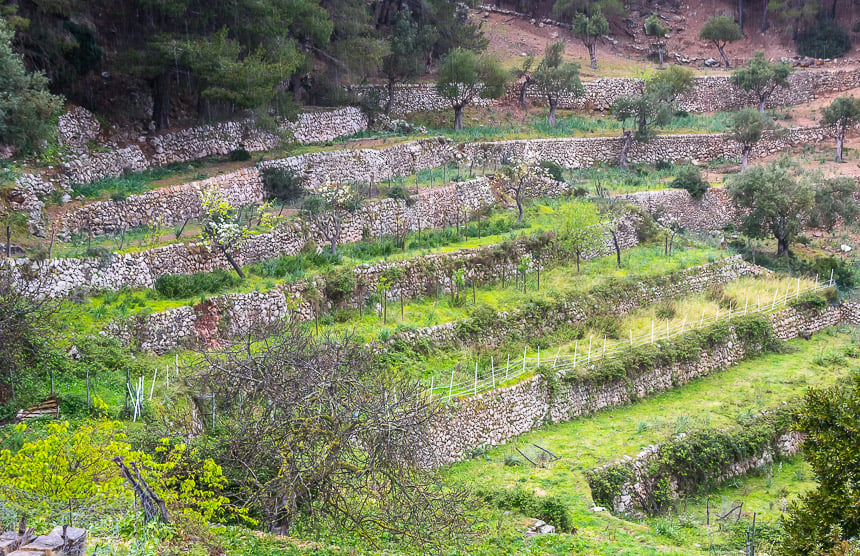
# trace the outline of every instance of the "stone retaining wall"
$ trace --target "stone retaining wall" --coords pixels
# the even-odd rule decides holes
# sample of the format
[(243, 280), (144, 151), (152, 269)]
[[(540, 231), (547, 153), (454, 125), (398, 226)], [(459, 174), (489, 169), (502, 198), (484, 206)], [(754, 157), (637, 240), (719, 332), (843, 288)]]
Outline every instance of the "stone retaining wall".
[(685, 190), (674, 190), (646, 191), (617, 196), (613, 198), (642, 207), (657, 221), (663, 224), (670, 223), (677, 223), (685, 230), (711, 232), (722, 229), (727, 225), (737, 221), (737, 209), (730, 199), (724, 188), (710, 188), (700, 200), (695, 199)]
[[(776, 89), (766, 105), (771, 108), (801, 104), (813, 101), (820, 95), (847, 90), (860, 87), (860, 69), (832, 69), (796, 71), (789, 76), (790, 87)], [(757, 106), (758, 100), (751, 94), (737, 88), (732, 84), (730, 75), (695, 76), (692, 90), (679, 98), (680, 109), (690, 112), (732, 111), (744, 107)], [(584, 93), (580, 98), (562, 94), (558, 108), (580, 110), (587, 109), (605, 111), (618, 96), (641, 94), (643, 80), (634, 78), (602, 78), (583, 82)], [(436, 93), (435, 83), (395, 84), (395, 94), (391, 113), (400, 116), (419, 111), (450, 110), (450, 104)], [(485, 105), (514, 103), (519, 101), (520, 85), (516, 84), (510, 87), (505, 96), (499, 101), (479, 99), (477, 105)], [(350, 89), (360, 95), (369, 90), (378, 91), (381, 106), (385, 106), (388, 96), (387, 85), (362, 85)], [(534, 86), (527, 89), (527, 98), (530, 103), (543, 106), (547, 101)]]
[[(512, 386), (498, 389), (459, 400), (452, 406), (443, 408), (426, 435), (426, 444), (420, 449), (425, 465), (440, 465), (464, 459), (470, 451), (480, 446), (500, 444), (516, 436), (530, 431), (548, 422), (556, 423), (592, 413), (602, 409), (626, 404), (633, 400), (682, 385), (695, 378), (717, 372), (740, 361), (746, 355), (742, 342), (730, 341), (710, 352), (702, 352), (696, 361), (659, 368), (630, 379), (596, 383), (570, 383), (560, 379), (552, 394), (543, 376), (539, 375)], [(843, 322), (854, 323), (860, 320), (860, 303), (845, 303), (839, 306), (832, 306), (820, 312), (806, 312), (789, 307), (768, 316), (779, 338), (785, 341), (797, 337), (801, 331), (816, 332)]]
[[(306, 280), (280, 285), (268, 292), (237, 293), (214, 297), (207, 301), (222, 325), (218, 332), (218, 338), (229, 338), (246, 333), (254, 327), (271, 322), (287, 315), (300, 320), (311, 320), (317, 313), (316, 307), (306, 300), (305, 291), (310, 290), (323, 297), (319, 302), (319, 312), (326, 312), (335, 308), (359, 308), (372, 295), (381, 276), (393, 277), (387, 294), (389, 301), (433, 295), (444, 295), (454, 287), (451, 271), (463, 268), (467, 282), (487, 282), (513, 276), (522, 257), (527, 254), (533, 259), (537, 256), (530, 248), (530, 240), (516, 240), (507, 250), (498, 244), (446, 253), (438, 253), (396, 261), (359, 265), (351, 269), (358, 287), (352, 295), (334, 302), (326, 296), (326, 276), (319, 276), (313, 282)], [(201, 308), (183, 307), (156, 314), (136, 316), (114, 322), (105, 331), (128, 342), (135, 341), (142, 350), (160, 354), (189, 342), (198, 344), (213, 337), (211, 330), (195, 329), (194, 323)], [(546, 249), (541, 262), (545, 268), (563, 258), (556, 250)], [(634, 233), (632, 237), (622, 236), (622, 247), (627, 248), (635, 246), (637, 241)], [(588, 254), (586, 259), (603, 253)], [(454, 327), (446, 327), (453, 335)]]
[[(306, 187), (313, 189), (329, 183), (378, 183), (390, 177), (414, 174), (423, 169), (439, 167), (453, 160), (494, 163), (504, 159), (522, 155), (527, 150), (536, 152), (539, 158), (553, 161), (567, 168), (581, 168), (603, 163), (615, 163), (624, 141), (619, 137), (520, 140), (453, 145), (445, 138), (434, 138), (402, 143), (382, 149), (337, 150), (311, 153), (260, 163), (257, 169), (286, 168), (304, 177)], [(124, 225), (138, 225), (152, 222), (153, 216), (162, 218), (165, 225), (184, 220), (196, 202), (190, 198), (201, 188), (199, 182), (192, 183), (131, 196), (126, 201), (101, 201), (68, 211), (57, 227), (65, 233), (81, 231), (89, 221), (101, 223), (91, 230), (95, 234), (118, 230)], [(647, 143), (633, 142), (628, 156), (630, 163), (685, 162), (701, 162), (721, 158), (737, 158), (741, 147), (721, 134), (659, 135)], [(832, 137), (832, 129), (814, 127), (767, 132), (750, 155), (754, 158), (780, 152), (789, 146), (818, 142)], [(261, 198), (262, 184), (259, 173), (242, 170), (206, 180), (222, 187), (227, 195), (235, 195), (240, 187), (249, 187), (242, 199)], [(725, 195), (707, 196), (694, 214), (716, 211), (707, 219), (724, 223), (733, 211), (726, 204)], [(685, 221), (690, 219), (682, 216), (696, 203), (673, 203), (675, 216)], [(645, 194), (631, 198), (649, 207), (656, 194)], [(706, 225), (695, 216), (696, 226)], [(179, 206), (172, 206), (175, 198)]]
[[(652, 492), (656, 479), (651, 470), (652, 462), (658, 459), (661, 445), (649, 445), (635, 457), (626, 459), (619, 463), (629, 470), (630, 478), (620, 486), (618, 495), (613, 497), (611, 510), (615, 513), (637, 513), (641, 506), (640, 500), (648, 498), (648, 493)], [(720, 476), (711, 478), (718, 484), (733, 478), (744, 475), (756, 469), (772, 463), (778, 458), (792, 456), (798, 454), (805, 436), (800, 432), (781, 430), (760, 452), (738, 460), (725, 462)], [(672, 499), (678, 499), (689, 493), (680, 484), (679, 478), (670, 474), (667, 478), (667, 495)], [(592, 471), (598, 472), (608, 466), (601, 466)], [(677, 439), (683, 439), (686, 434), (680, 434)]]
[[(112, 255), (102, 258), (59, 258), (40, 261), (17, 259), (0, 261), (0, 265), (12, 265), (22, 283), (37, 285), (42, 292), (55, 297), (65, 296), (74, 291), (118, 290), (124, 288), (151, 288), (159, 276), (166, 274), (190, 274), (218, 269), (230, 269), (229, 262), (218, 252), (210, 252), (204, 245), (183, 243), (163, 246), (146, 251)], [(355, 242), (365, 237), (376, 237), (394, 234), (397, 230), (416, 231), (420, 229), (441, 228), (462, 221), (464, 210), (470, 214), (495, 206), (497, 202), (485, 177), (419, 192), (410, 207), (403, 200), (385, 199), (365, 204), (355, 213), (343, 215), (341, 243)], [(327, 244), (324, 236), (311, 221), (304, 230), (297, 225), (287, 225), (273, 231), (252, 235), (233, 256), (241, 266), (286, 255), (296, 255), (309, 240), (318, 245)]]
[[(473, 340), (482, 346), (492, 348), (503, 344), (506, 338), (549, 334), (561, 326), (583, 323), (592, 312), (596, 302), (591, 294), (578, 294), (554, 304), (548, 311), (546, 307), (525, 308), (508, 312), (500, 312), (492, 328), (481, 330), (479, 338), (468, 338), (458, 329), (462, 321), (451, 322), (433, 326), (401, 331), (391, 337), (387, 345), (403, 342), (409, 345), (426, 343), (435, 347), (469, 344)], [(636, 283), (633, 291), (619, 289), (602, 296), (599, 303), (601, 312), (616, 315), (623, 315), (639, 307), (703, 291), (711, 284), (729, 283), (741, 277), (758, 275), (763, 272), (761, 268), (745, 263), (739, 255), (724, 260), (695, 267), (673, 275), (646, 280)], [(632, 247), (636, 242), (635, 236), (627, 236), (625, 243)], [(612, 247), (608, 245), (594, 256), (602, 255), (612, 251)]]

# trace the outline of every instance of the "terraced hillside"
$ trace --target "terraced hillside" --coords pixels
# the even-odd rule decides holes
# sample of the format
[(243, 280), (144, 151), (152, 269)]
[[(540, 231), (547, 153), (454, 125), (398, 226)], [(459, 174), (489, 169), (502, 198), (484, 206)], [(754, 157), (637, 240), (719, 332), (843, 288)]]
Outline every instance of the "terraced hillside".
[(393, 123), (375, 108), (310, 111), (276, 131), (245, 121), (141, 135), (138, 141), (108, 141), (100, 120), (81, 107), (59, 120), (64, 149), (54, 160), (32, 158), (4, 166), (5, 256), (0, 263), (0, 518), (5, 526), (23, 517), (41, 533), (61, 524), (84, 528), (97, 554), (648, 554), (779, 553), (791, 544), (790, 519), (803, 495), (823, 485), (816, 462), (804, 459), (805, 430), (797, 417), (822, 389), (847, 386), (858, 367), (857, 237), (858, 162), (854, 123), (846, 124), (845, 162), (830, 163), (840, 125), (820, 121), (825, 101), (855, 94), (860, 81), (857, 69), (797, 71), (773, 94), (756, 141), (740, 136), (737, 111), (751, 102), (725, 75), (691, 75), (684, 93), (660, 99), (672, 112), (660, 120), (619, 117), (618, 98), (645, 93), (654, 76), (596, 79), (561, 104), (556, 125), (547, 126), (540, 94), (523, 110), (514, 85), (506, 97), (466, 109), (466, 128), (452, 131), (436, 90), (423, 84), (402, 85)]

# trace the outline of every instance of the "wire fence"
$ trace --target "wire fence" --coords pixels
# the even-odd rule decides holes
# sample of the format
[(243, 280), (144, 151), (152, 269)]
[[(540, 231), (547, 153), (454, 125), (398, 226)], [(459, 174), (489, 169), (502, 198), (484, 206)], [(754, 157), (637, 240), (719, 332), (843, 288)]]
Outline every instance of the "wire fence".
[(611, 340), (606, 337), (596, 338), (592, 336), (585, 340), (574, 342), (574, 354), (561, 354), (561, 347), (553, 355), (542, 353), (540, 348), (530, 353), (527, 347), (513, 358), (510, 354), (497, 365), (491, 357), (490, 368), (479, 369), (479, 363), (475, 363), (473, 378), (462, 380), (464, 369), (451, 369), (449, 379), (437, 384), (435, 375), (426, 385), (428, 396), (449, 404), (454, 397), (472, 396), (514, 383), (527, 376), (540, 371), (541, 367), (552, 369), (560, 375), (617, 357), (629, 349), (670, 339), (691, 331), (707, 327), (715, 323), (750, 314), (768, 314), (783, 309), (806, 293), (820, 292), (834, 285), (832, 274), (828, 281), (820, 282), (817, 276), (814, 285), (802, 286), (799, 277), (796, 288), (787, 288), (783, 293), (776, 289), (772, 299), (762, 301), (760, 297), (752, 306), (748, 300), (741, 306), (731, 307), (722, 313), (718, 308), (714, 315), (706, 316), (704, 312), (697, 318), (690, 319), (686, 316), (680, 325), (670, 326), (668, 319), (663, 323), (652, 320), (650, 332), (634, 336), (631, 329), (629, 339)]

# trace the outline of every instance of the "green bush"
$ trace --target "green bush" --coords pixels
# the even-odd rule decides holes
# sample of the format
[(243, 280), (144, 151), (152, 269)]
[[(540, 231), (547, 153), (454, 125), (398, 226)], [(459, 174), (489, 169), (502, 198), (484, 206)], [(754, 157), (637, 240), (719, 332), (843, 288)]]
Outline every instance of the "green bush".
[(289, 203), (300, 199), (304, 192), (304, 178), (295, 172), (287, 168), (267, 168), (262, 171), (262, 181), (268, 197), (279, 200), (283, 203)]
[(355, 290), (357, 285), (355, 275), (350, 268), (338, 268), (327, 272), (324, 276), (325, 282), (324, 293), (333, 304), (338, 305), (345, 301)]
[(572, 532), (574, 528), (572, 519), (566, 505), (556, 496), (537, 496), (532, 492), (519, 487), (513, 489), (506, 489), (502, 488), (479, 491), (476, 494), (487, 502), (503, 510), (514, 509), (524, 515), (542, 520), (556, 527), (559, 532)]
[(548, 173), (550, 177), (556, 181), (564, 181), (563, 174), (564, 168), (552, 160), (542, 160), (539, 164), (541, 168), (543, 168)]
[(847, 32), (832, 19), (825, 17), (819, 17), (816, 22), (798, 35), (796, 43), (798, 53), (803, 56), (818, 58), (838, 58), (847, 53), (851, 48), (851, 41)]
[(673, 188), (683, 189), (689, 192), (692, 197), (696, 199), (701, 199), (708, 190), (709, 185), (703, 178), (698, 168), (694, 166), (684, 166), (679, 168), (672, 183)]
[(157, 292), (165, 298), (174, 299), (189, 298), (204, 294), (214, 294), (239, 285), (242, 281), (237, 275), (223, 270), (217, 270), (207, 273), (198, 273), (190, 275), (163, 275), (156, 280), (155, 288)]
[(790, 305), (797, 309), (807, 311), (818, 311), (824, 309), (829, 305), (828, 301), (822, 293), (816, 292), (806, 292), (791, 302)]
[(247, 161), (251, 159), (251, 155), (246, 149), (242, 148), (231, 150), (228, 156), (229, 160), (234, 162), (239, 161)]
[(586, 477), (594, 503), (603, 506), (611, 508), (615, 497), (621, 495), (621, 486), (630, 479), (632, 473), (630, 468), (626, 465), (622, 463), (617, 463), (601, 468), (590, 470), (586, 472)]
[(415, 200), (410, 192), (404, 187), (400, 185), (397, 185), (390, 188), (387, 193), (387, 197), (390, 198), (405, 201), (406, 205), (411, 206), (415, 204)]
[(615, 316), (603, 314), (596, 314), (588, 317), (585, 322), (586, 327), (590, 328), (609, 338), (616, 339), (620, 336), (620, 320)]

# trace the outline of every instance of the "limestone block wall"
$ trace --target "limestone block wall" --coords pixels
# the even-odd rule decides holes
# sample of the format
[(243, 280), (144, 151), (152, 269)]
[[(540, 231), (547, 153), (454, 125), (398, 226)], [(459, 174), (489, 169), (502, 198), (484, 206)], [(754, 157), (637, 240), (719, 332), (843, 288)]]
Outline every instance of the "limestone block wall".
[[(583, 168), (602, 163), (616, 163), (624, 141), (621, 137), (602, 137), (598, 138), (558, 138), (475, 143), (463, 145), (461, 149), (467, 158), (477, 161), (494, 161), (520, 155), (527, 150), (534, 152), (539, 158), (552, 161), (567, 168)], [(741, 151), (740, 145), (721, 134), (680, 134), (676, 135), (659, 135), (646, 143), (633, 141), (628, 154), (628, 162), (652, 164), (662, 161), (677, 162), (685, 161), (700, 162), (723, 158), (739, 158)], [(795, 128), (773, 132), (766, 132), (751, 153), (751, 159), (782, 151), (789, 146), (818, 142), (833, 137), (831, 128), (814, 127), (810, 128)]]
[(346, 107), (334, 110), (299, 113), (297, 122), (284, 122), (283, 127), (291, 132), (295, 141), (301, 144), (305, 144), (328, 141), (340, 137), (348, 136), (365, 130), (369, 127), (366, 115), (360, 109), (353, 107)]
[[(558, 422), (593, 413), (604, 408), (627, 404), (632, 400), (682, 385), (697, 377), (704, 376), (723, 369), (740, 361), (745, 355), (743, 343), (733, 339), (709, 352), (702, 352), (696, 361), (658, 368), (625, 381), (613, 381), (596, 383), (559, 381), (552, 394), (543, 376), (539, 375), (518, 384), (458, 400), (454, 405), (443, 408), (426, 433), (426, 442), (421, 448), (422, 460), (429, 466), (440, 465), (464, 459), (470, 450), (483, 445), (495, 445), (539, 427), (547, 421)], [(784, 340), (796, 338), (802, 330), (813, 332), (844, 322), (856, 322), (860, 317), (860, 303), (845, 303), (839, 306), (831, 306), (820, 312), (805, 312), (790, 307), (769, 315), (778, 336)]]
[(234, 206), (259, 205), (264, 201), (263, 185), (259, 170), (255, 168), (247, 168), (206, 179), (132, 195), (121, 201), (109, 200), (89, 203), (66, 212), (60, 219), (59, 232), (62, 238), (73, 232), (86, 231), (94, 235), (101, 235), (161, 221), (165, 225), (180, 222), (188, 218), (198, 218), (203, 214), (200, 193), (214, 187)]
[(81, 107), (76, 107), (68, 112), (60, 116), (58, 120), (58, 139), (61, 144), (75, 148), (85, 147), (88, 142), (97, 140), (101, 128), (100, 124), (93, 114), (87, 110)]
[[(777, 89), (767, 103), (768, 107), (788, 106), (810, 102), (822, 94), (843, 91), (860, 87), (860, 69), (831, 69), (795, 71), (789, 78), (790, 87)], [(747, 106), (755, 106), (759, 103), (752, 95), (735, 87), (729, 75), (695, 77), (693, 89), (679, 99), (680, 108), (689, 112), (731, 111)], [(562, 96), (558, 108), (569, 109), (579, 109), (606, 110), (618, 96), (640, 94), (643, 80), (632, 78), (601, 78), (583, 82), (584, 92), (582, 97)], [(448, 110), (451, 106), (436, 93), (435, 85), (431, 83), (415, 84), (396, 84), (392, 115), (404, 115), (418, 111)], [(378, 92), (381, 106), (385, 106), (388, 96), (387, 87), (382, 85), (352, 86), (353, 91), (360, 95), (372, 90)], [(546, 100), (534, 86), (527, 89), (527, 99), (533, 104), (546, 106)], [(520, 88), (517, 84), (510, 87), (501, 103), (518, 102)], [(477, 105), (492, 105), (500, 102), (480, 99)]]
[(737, 220), (737, 209), (730, 199), (724, 188), (711, 188), (700, 200), (696, 200), (685, 190), (674, 190), (646, 191), (623, 195), (616, 198), (642, 207), (657, 220), (663, 223), (671, 222), (678, 223), (683, 229), (693, 231), (711, 231), (718, 230)]
[[(118, 290), (124, 288), (151, 288), (158, 277), (165, 274), (187, 274), (231, 268), (223, 255), (198, 244), (182, 243), (163, 246), (141, 252), (115, 254), (102, 258), (73, 258), (32, 261), (17, 259), (0, 261), (0, 265), (9, 265), (23, 284), (31, 284), (47, 295), (60, 298), (74, 291)], [(453, 224), (462, 216), (463, 206), (472, 212), (491, 207), (497, 202), (486, 178), (477, 178), (470, 181), (419, 192), (412, 207), (401, 200), (385, 199), (366, 204), (358, 213), (344, 216), (341, 243), (356, 241), (367, 235), (390, 234), (399, 226), (409, 231)], [(310, 239), (318, 245), (325, 245), (326, 239), (311, 222), (304, 231), (298, 225), (287, 225), (273, 231), (252, 235), (234, 254), (238, 264), (245, 265), (286, 255), (296, 255)]]

